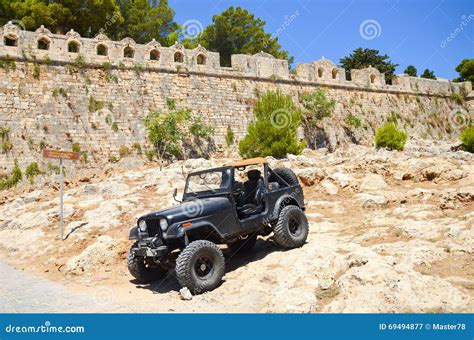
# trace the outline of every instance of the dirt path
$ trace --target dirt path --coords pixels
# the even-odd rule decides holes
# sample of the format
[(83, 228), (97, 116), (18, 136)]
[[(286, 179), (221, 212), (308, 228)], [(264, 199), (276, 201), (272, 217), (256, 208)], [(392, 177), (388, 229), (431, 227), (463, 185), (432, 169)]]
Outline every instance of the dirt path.
[(15, 268), (1, 261), (0, 262), (0, 313), (61, 313), (65, 312), (72, 313), (101, 312), (116, 312), (120, 310), (119, 306), (111, 303), (109, 288), (103, 287), (95, 291), (96, 294), (90, 295), (73, 292), (61, 284)]

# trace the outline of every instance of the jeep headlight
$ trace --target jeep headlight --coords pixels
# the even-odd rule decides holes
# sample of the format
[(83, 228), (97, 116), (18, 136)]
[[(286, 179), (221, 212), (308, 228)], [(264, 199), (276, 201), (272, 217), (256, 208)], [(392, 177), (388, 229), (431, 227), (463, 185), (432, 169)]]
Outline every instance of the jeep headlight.
[(147, 229), (146, 221), (144, 220), (140, 220), (138, 225), (141, 232), (145, 232)]
[(165, 218), (161, 218), (163, 219), (160, 219), (160, 227), (163, 231), (167, 231), (166, 230), (168, 227), (168, 223), (166, 219)]

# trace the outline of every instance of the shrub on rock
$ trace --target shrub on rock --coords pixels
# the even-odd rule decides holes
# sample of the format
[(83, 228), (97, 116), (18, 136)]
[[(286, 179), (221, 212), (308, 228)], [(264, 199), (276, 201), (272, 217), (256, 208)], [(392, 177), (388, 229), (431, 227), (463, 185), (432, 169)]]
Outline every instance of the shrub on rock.
[(463, 150), (467, 151), (468, 152), (474, 153), (474, 125), (472, 125), (468, 127), (461, 133), (460, 138), (462, 145)]
[(298, 141), (297, 134), (298, 127), (301, 125), (301, 114), (300, 110), (294, 103), (291, 96), (283, 94), (279, 91), (268, 91), (255, 103), (254, 110), (256, 121), (248, 126), (247, 130), (247, 134), (239, 144), (239, 152), (242, 157), (272, 156), (276, 158), (282, 158), (289, 154), (300, 154), (306, 144)]
[(41, 170), (36, 162), (32, 162), (34, 163), (30, 163), (26, 169), (25, 174), (31, 185), (32, 184), (33, 184), (36, 176), (44, 174), (45, 173)]
[(397, 129), (397, 126), (393, 123), (389, 122), (391, 123), (387, 123), (378, 129), (375, 136), (375, 143), (377, 147), (386, 148), (390, 150), (394, 150), (403, 151), (408, 136), (406, 132)]
[(20, 168), (19, 168), (17, 160), (15, 159), (13, 168), (10, 175), (5, 178), (0, 179), (0, 190), (10, 189), (11, 188), (18, 184), (22, 179), (22, 173)]

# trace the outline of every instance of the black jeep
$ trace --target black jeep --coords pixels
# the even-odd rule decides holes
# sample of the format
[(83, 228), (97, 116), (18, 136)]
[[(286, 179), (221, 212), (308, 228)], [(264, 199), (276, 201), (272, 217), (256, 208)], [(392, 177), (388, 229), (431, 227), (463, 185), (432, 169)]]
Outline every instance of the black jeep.
[[(163, 278), (169, 270), (175, 267), (175, 273), (181, 285), (188, 288), (196, 294), (211, 290), (218, 286), (225, 272), (225, 262), (223, 253), (217, 244), (226, 244), (232, 252), (247, 251), (254, 246), (258, 235), (268, 235), (273, 231), (275, 243), (285, 248), (301, 247), (305, 243), (308, 233), (308, 223), (304, 212), (305, 208), (303, 192), (296, 176), (290, 169), (284, 168), (271, 169), (264, 158), (256, 158), (226, 164), (221, 167), (190, 173), (187, 178), (182, 201), (179, 205), (140, 217), (137, 222), (137, 226), (131, 228), (129, 238), (136, 241), (130, 250), (128, 257), (128, 266), (130, 273), (140, 282), (151, 282)], [(246, 170), (247, 181), (239, 181), (239, 175)], [(173, 193), (176, 200), (177, 188)]]

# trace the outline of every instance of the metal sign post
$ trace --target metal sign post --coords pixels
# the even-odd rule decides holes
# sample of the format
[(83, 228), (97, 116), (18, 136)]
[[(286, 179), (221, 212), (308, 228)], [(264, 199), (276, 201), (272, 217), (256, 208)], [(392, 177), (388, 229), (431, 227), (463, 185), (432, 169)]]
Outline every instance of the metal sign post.
[(68, 160), (80, 160), (80, 153), (76, 152), (72, 152), (56, 150), (43, 150), (43, 157), (53, 159), (59, 159), (59, 167), (60, 201), (60, 239), (64, 241), (64, 231), (63, 198), (63, 159)]
[(59, 161), (60, 167), (60, 175), (59, 173), (60, 179), (60, 239), (63, 240), (64, 240), (64, 229), (63, 210), (63, 170), (62, 168), (63, 160), (61, 157)]

